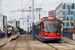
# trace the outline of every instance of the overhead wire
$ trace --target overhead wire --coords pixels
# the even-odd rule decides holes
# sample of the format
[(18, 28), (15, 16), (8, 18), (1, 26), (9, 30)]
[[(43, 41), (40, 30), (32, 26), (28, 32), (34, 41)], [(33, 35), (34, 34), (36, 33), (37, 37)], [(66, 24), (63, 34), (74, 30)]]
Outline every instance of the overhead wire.
[(44, 1), (45, 0), (43, 0), (42, 5), (41, 3), (40, 7), (43, 5)]
[(26, 5), (24, 9), (23, 10), (26, 8), (30, 1), (31, 0), (29, 0)]

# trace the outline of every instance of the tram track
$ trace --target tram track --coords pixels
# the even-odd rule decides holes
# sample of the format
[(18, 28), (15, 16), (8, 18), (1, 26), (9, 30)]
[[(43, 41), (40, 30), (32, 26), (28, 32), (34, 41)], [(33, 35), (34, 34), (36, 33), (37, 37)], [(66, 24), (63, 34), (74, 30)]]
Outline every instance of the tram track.
[(31, 50), (31, 46), (30, 48), (29, 43), (26, 36), (25, 35), (26, 40), (29, 50)]
[(56, 45), (54, 44), (48, 43), (48, 45), (53, 47), (54, 48), (56, 49), (54, 50), (74, 50), (71, 48), (67, 47), (67, 46), (56, 43)]
[(60, 42), (47, 42), (46, 44), (55, 49), (56, 50), (75, 50), (75, 45), (73, 44), (66, 43)]
[(50, 46), (56, 50), (59, 50), (57, 48), (47, 43), (46, 44)]
[[(64, 41), (63, 43), (59, 43), (59, 44), (67, 47), (72, 49), (73, 50), (75, 50), (75, 45), (75, 44), (67, 43), (68, 42), (65, 43)], [(73, 47), (74, 47), (74, 48), (73, 48)]]
[[(17, 50), (17, 49), (21, 50), (19, 49), (31, 50), (31, 47), (29, 45), (28, 40), (26, 36), (21, 37), (23, 36), (21, 36), (17, 41), (12, 50)], [(21, 43), (21, 48), (20, 46)]]
[(17, 41), (15, 45), (12, 50), (15, 50), (15, 48), (17, 44), (21, 38), (21, 36)]

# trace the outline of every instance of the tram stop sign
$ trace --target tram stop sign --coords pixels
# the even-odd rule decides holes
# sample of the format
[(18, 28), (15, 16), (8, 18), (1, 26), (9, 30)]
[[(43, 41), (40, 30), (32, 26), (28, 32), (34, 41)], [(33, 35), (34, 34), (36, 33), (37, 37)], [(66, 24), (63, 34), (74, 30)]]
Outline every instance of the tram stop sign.
[(5, 26), (5, 29), (7, 29), (7, 26)]

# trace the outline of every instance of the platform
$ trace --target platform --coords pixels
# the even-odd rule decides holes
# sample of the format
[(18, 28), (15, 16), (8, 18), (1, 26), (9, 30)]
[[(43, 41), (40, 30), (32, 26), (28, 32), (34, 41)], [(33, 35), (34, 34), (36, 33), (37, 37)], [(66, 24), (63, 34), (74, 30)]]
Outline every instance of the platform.
[(1, 47), (11, 41), (19, 36), (20, 35), (12, 35), (9, 39), (8, 37), (6, 41), (5, 38), (0, 39), (0, 47)]

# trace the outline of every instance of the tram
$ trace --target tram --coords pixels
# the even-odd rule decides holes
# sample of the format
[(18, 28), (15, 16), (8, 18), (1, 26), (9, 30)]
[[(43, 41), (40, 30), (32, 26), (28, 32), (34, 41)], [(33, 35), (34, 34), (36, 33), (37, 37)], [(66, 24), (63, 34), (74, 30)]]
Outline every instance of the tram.
[(47, 18), (49, 17), (45, 17), (40, 20), (41, 21), (36, 22), (36, 25), (34, 26), (35, 38), (36, 38), (42, 41), (61, 41), (61, 20), (53, 18), (54, 17)]

